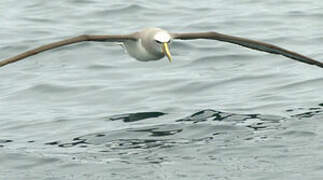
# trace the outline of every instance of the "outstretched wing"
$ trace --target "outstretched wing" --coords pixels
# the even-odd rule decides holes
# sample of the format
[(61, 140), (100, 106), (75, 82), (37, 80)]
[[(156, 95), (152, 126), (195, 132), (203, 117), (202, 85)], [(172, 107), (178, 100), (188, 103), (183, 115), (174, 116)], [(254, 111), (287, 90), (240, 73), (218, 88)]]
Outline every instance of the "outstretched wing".
[(122, 42), (128, 40), (137, 40), (137, 33), (132, 33), (134, 34), (120, 35), (82, 35), (75, 37), (55, 42), (45, 45), (39, 47), (34, 49), (32, 49), (22, 53), (10, 58), (0, 61), (0, 67), (4, 66), (8, 64), (16, 62), (30, 56), (32, 56), (44, 51), (48, 50), (67, 45), (80, 42), (87, 41), (91, 41), (112, 42)]
[(190, 40), (199, 39), (205, 39), (216, 40), (233, 43), (239, 45), (249, 48), (274, 54), (279, 54), (298, 61), (309, 64), (318, 66), (322, 68), (323, 68), (323, 63), (295, 52), (267, 43), (262, 42), (248, 39), (239, 37), (232, 36), (220, 33), (214, 32), (202, 32), (200, 33), (173, 33), (171, 34), (174, 39)]

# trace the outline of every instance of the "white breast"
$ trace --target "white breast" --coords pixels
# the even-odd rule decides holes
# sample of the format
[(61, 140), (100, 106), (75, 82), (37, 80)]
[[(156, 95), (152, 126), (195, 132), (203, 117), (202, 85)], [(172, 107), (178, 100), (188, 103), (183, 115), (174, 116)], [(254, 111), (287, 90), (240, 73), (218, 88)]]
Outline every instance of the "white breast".
[[(147, 51), (143, 45), (142, 44), (141, 39), (140, 39), (137, 41), (129, 40), (124, 42), (125, 47), (129, 55), (140, 61), (153, 61), (158, 60), (163, 57), (164, 56), (162, 56), (158, 54), (153, 54)], [(147, 48), (149, 48), (148, 46)]]

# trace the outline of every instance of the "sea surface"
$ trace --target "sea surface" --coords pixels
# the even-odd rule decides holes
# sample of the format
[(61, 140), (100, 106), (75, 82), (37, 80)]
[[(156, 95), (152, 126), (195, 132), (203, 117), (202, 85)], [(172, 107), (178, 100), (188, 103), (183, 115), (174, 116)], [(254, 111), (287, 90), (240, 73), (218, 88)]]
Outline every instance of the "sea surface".
[[(73, 180), (139, 179), (148, 180), (158, 179), (249, 180), (305, 180), (321, 180), (323, 176), (323, 69), (291, 60), (285, 57), (251, 50), (235, 45), (218, 41), (204, 40), (185, 41), (177, 40), (170, 45), (174, 61), (170, 64), (166, 58), (155, 62), (139, 62), (128, 56), (119, 44), (104, 42), (86, 42), (59, 48), (36, 55), (19, 62), (0, 68), (0, 180)], [(146, 27), (160, 27), (172, 32), (187, 32), (214, 31), (272, 43), (318, 60), (323, 61), (323, 1), (305, 0), (270, 1), (248, 0), (239, 1), (233, 0), (174, 1), (154, 0), (57, 0), (53, 1), (35, 0), (0, 0), (0, 60), (44, 44), (83, 34), (120, 34), (138, 31)]]

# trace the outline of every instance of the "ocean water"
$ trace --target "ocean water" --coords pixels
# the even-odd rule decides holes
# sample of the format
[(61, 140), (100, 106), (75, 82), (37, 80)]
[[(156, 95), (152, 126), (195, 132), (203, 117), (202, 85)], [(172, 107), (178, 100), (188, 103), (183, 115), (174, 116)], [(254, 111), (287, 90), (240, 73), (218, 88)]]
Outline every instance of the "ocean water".
[[(222, 42), (205, 40), (187, 41), (179, 40), (170, 45), (174, 60), (171, 64), (166, 59), (145, 63), (137, 61), (128, 56), (120, 46), (112, 43), (86, 42), (51, 50), (1, 68), (0, 75), (0, 180), (33, 179), (59, 180), (64, 179), (181, 179), (258, 179), (301, 179), (320, 180), (323, 176), (323, 72), (321, 68), (305, 64), (280, 56), (263, 53)], [(184, 1), (68, 0), (47, 1), (39, 0), (20, 1), (16, 0), (1, 0), (0, 5), (1, 18), (0, 39), (0, 60), (47, 43), (82, 34), (114, 34), (134, 32), (147, 27), (160, 27), (172, 32), (187, 32), (214, 31), (269, 42), (300, 53), (323, 62), (323, 2), (310, 0), (266, 1), (248, 0), (242, 1), (228, 0)]]

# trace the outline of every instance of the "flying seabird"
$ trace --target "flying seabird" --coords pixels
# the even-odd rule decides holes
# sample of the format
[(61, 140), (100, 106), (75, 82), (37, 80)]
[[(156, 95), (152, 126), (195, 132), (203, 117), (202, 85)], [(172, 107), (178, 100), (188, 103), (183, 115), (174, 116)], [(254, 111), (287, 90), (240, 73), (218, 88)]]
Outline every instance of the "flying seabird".
[(215, 32), (180, 33), (171, 33), (159, 28), (147, 28), (142, 31), (123, 35), (83, 35), (51, 43), (22, 53), (10, 58), (0, 61), (0, 67), (4, 66), (11, 63), (16, 62), (25, 58), (47, 50), (75, 43), (86, 41), (116, 42), (123, 43), (123, 44), (129, 55), (140, 61), (151, 61), (158, 60), (166, 56), (171, 63), (172, 57), (169, 49), (169, 45), (172, 41), (177, 39), (182, 40), (188, 40), (203, 39), (223, 41), (235, 44), (256, 50), (262, 51), (274, 54), (279, 54), (298, 61), (323, 68), (323, 63), (300, 54), (277, 46), (272, 44), (248, 39)]

